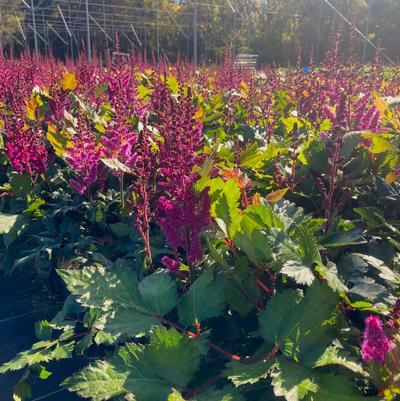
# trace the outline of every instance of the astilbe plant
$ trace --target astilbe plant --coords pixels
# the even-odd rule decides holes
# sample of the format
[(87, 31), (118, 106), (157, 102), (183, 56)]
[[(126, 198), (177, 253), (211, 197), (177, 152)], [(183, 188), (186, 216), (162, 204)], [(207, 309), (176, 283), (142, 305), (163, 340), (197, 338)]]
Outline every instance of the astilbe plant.
[(73, 146), (66, 148), (66, 160), (74, 170), (76, 176), (69, 181), (72, 188), (73, 188), (81, 195), (88, 191), (90, 196), (90, 187), (97, 181), (101, 155), (102, 153), (102, 146), (98, 143), (94, 134), (90, 129), (90, 122), (79, 112), (77, 117), (76, 134), (73, 138), (72, 141)]
[(15, 171), (20, 174), (27, 173), (32, 181), (32, 183), (36, 181), (37, 177), (45, 172), (49, 159), (49, 154), (43, 139), (43, 132), (40, 126), (32, 127), (26, 123), (25, 111), (21, 107), (14, 110), (14, 114), (10, 116), (5, 116), (4, 120), (5, 140), (5, 151)]
[[(199, 74), (192, 65), (181, 63), (170, 67), (163, 62), (152, 66), (145, 57), (131, 55), (128, 64), (120, 59), (104, 68), (99, 59), (60, 62), (52, 58), (26, 56), (12, 61), (0, 57), (0, 96), (4, 143), (0, 189), (12, 194), (0, 202), (0, 232), (6, 229), (0, 252), (8, 262), (17, 253), (40, 269), (44, 255), (58, 265), (58, 274), (70, 296), (54, 319), (36, 324), (37, 343), (0, 367), (0, 373), (25, 369), (13, 392), (16, 400), (28, 392), (31, 378), (48, 376), (55, 360), (89, 355), (88, 365), (64, 381), (62, 387), (94, 401), (133, 399), (140, 401), (260, 401), (282, 399), (287, 401), (396, 400), (400, 389), (399, 280), (398, 166), (398, 110), (393, 106), (378, 107), (381, 87), (392, 96), (398, 83), (395, 77), (386, 85), (380, 72), (367, 75), (352, 62), (347, 64), (336, 45), (321, 67), (285, 69), (267, 68), (253, 76), (236, 68), (230, 58), (222, 68), (201, 66)], [(26, 162), (32, 171), (34, 197), (26, 200), (11, 195), (19, 190), (15, 172), (27, 173)], [(19, 143), (34, 143), (22, 156), (11, 148), (22, 149)], [(24, 101), (33, 95), (34, 106), (28, 111)], [(41, 244), (32, 250), (32, 243), (37, 237)], [(35, 179), (45, 171), (47, 180)]]

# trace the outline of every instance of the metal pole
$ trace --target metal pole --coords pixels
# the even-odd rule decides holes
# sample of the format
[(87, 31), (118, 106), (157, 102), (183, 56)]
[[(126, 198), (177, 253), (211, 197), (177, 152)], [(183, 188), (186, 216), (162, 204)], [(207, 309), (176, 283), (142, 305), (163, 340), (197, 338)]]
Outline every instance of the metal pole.
[(320, 47), (321, 37), (321, 29), (322, 19), (322, 15), (324, 0), (321, 0), (320, 5), (319, 15), (318, 24), (318, 33), (316, 51), (316, 63), (318, 66), (319, 60)]
[(157, 18), (157, 61), (159, 64), (160, 60), (160, 22), (159, 17), (160, 19), (159, 13), (161, 5), (161, 4), (160, 0), (158, 1)]
[(35, 52), (37, 59), (38, 57), (38, 44), (36, 26), (36, 22), (34, 6), (33, 0), (31, 0), (31, 9), (33, 21), (34, 34), (34, 38)]
[[(62, 14), (62, 16), (70, 38), (70, 42), (71, 60), (75, 59), (74, 58), (74, 54), (73, 39), (72, 33), (70, 32), (68, 27), (63, 16)], [(69, 19), (69, 23), (72, 30), (72, 23), (71, 8), (69, 3), (68, 5)]]
[[(103, 10), (103, 22), (104, 30), (107, 31), (106, 19), (105, 6), (105, 0), (103, 0), (102, 4)], [(106, 35), (106, 48), (108, 48), (108, 39)], [(112, 43), (112, 40), (111, 41)]]
[(236, 8), (234, 12), (233, 27), (233, 43), (232, 47), (233, 57), (234, 59), (236, 56), (236, 49), (237, 43), (236, 45), (237, 27), (237, 15)]
[(198, 48), (197, 50), (198, 42), (198, 36), (197, 38), (198, 30), (198, 19), (197, 0), (194, 0), (194, 5), (193, 24), (193, 61), (195, 68), (197, 68), (198, 60)]
[[(43, 31), (43, 35), (46, 39), (46, 27), (45, 23), (44, 10), (42, 10), (42, 19)], [(48, 53), (49, 50), (46, 44), (45, 47), (45, 53), (49, 54)]]
[(90, 28), (89, 13), (89, 7), (88, 0), (85, 0), (86, 17), (86, 21), (87, 39), (87, 53), (89, 61), (92, 59), (91, 48)]
[(368, 12), (366, 24), (366, 30), (364, 44), (363, 48), (363, 52), (362, 63), (365, 64), (367, 51), (367, 41), (369, 34), (370, 23), (372, 6), (372, 0), (369, 0), (368, 3)]

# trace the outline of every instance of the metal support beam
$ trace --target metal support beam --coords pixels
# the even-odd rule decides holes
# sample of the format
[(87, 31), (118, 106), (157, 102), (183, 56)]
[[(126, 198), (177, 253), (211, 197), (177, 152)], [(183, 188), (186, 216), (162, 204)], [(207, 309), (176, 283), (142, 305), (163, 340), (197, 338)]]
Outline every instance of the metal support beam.
[(319, 11), (318, 26), (317, 47), (316, 45), (316, 64), (320, 63), (319, 62), (319, 58), (321, 39), (321, 32), (322, 18), (322, 14), (323, 10), (324, 0), (321, 0), (320, 5)]
[(139, 38), (137, 34), (135, 29), (134, 28), (132, 24), (130, 24), (130, 26), (138, 43), (141, 49), (142, 47), (142, 43)]
[(195, 68), (197, 68), (198, 62), (198, 15), (197, 0), (194, 0), (193, 7), (194, 5), (193, 22), (193, 61)]
[(237, 21), (237, 12), (230, 0), (227, 0), (227, 2), (233, 14), (233, 26), (232, 45), (232, 53), (233, 59), (236, 55), (236, 39)]
[[(49, 44), (45, 38), (38, 32), (36, 32), (37, 37), (41, 39), (45, 45), (48, 45)], [(28, 24), (28, 28), (29, 26), (34, 32), (34, 27), (32, 25)]]
[(68, 45), (68, 43), (55, 29), (51, 24), (47, 23), (47, 25), (55, 34), (65, 45)]
[(158, 1), (157, 18), (157, 34), (156, 32), (157, 38), (157, 61), (159, 64), (160, 60), (160, 14), (161, 2), (160, 0)]
[(31, 4), (30, 6), (32, 15), (33, 23), (34, 39), (35, 53), (37, 58), (39, 54), (38, 47), (38, 42), (37, 38), (38, 34), (36, 28), (36, 22), (34, 5), (33, 0), (31, 0)]
[[(23, 29), (19, 18), (17, 16), (17, 20), (19, 28), (25, 42), (26, 42), (27, 39)], [(1, 17), (0, 20), (1, 22)]]
[(94, 22), (97, 27), (103, 32), (107, 39), (111, 41), (112, 43), (112, 39), (99, 23), (93, 18), (91, 14), (89, 14), (90, 19)]
[[(59, 5), (57, 5), (58, 9), (59, 12), (61, 16), (64, 23), (66, 29), (69, 36), (72, 37), (72, 35), (68, 25), (66, 21), (62, 11)], [(70, 18), (71, 20), (71, 16), (70, 14)], [(69, 10), (70, 12), (70, 7)]]
[[(363, 33), (357, 27), (353, 25), (349, 19), (347, 18), (334, 6), (332, 4), (329, 0), (324, 0), (327, 5), (334, 10), (336, 16), (336, 14), (344, 21), (350, 26), (354, 27), (355, 32), (361, 37), (376, 50), (378, 50), (377, 46)], [(396, 64), (391, 58), (384, 53), (382, 53), (382, 56), (388, 61), (393, 64)]]
[(91, 50), (91, 45), (90, 26), (89, 9), (89, 5), (88, 0), (85, 0), (86, 21), (87, 45), (87, 51), (88, 59), (91, 60), (92, 58)]
[(367, 39), (369, 35), (370, 21), (371, 17), (372, 5), (373, 0), (369, 0), (368, 3), (368, 12), (366, 24), (365, 34), (365, 38), (364, 42), (362, 59), (362, 63), (365, 64), (367, 52)]

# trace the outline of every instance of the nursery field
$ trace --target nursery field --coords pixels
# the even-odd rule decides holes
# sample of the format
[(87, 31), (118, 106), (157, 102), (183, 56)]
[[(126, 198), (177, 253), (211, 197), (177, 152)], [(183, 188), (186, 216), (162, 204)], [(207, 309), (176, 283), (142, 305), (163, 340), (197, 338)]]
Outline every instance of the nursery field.
[[(1, 401), (43, 400), (144, 401), (325, 401), (400, 400), (400, 67), (383, 67), (380, 60), (366, 67), (343, 61), (333, 49), (320, 67), (266, 68), (256, 71), (238, 70), (227, 55), (223, 66), (194, 68), (190, 64), (156, 65), (133, 55), (129, 60), (104, 63), (83, 58), (62, 63), (50, 57), (37, 59), (27, 56), (16, 59), (0, 57), (0, 265), (3, 286), (0, 325), (3, 340), (0, 349), (0, 388)], [(32, 300), (18, 307), (18, 314), (42, 308), (35, 326), (29, 318), (37, 340), (19, 341), (26, 327), (9, 324), (8, 315), (24, 293)]]

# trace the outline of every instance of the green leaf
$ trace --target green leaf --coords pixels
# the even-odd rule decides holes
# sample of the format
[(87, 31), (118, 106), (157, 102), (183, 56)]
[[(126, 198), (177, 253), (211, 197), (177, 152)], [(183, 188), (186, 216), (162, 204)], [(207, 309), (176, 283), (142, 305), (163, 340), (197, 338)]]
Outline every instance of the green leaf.
[(245, 149), (240, 155), (240, 166), (245, 167), (250, 167), (254, 169), (257, 169), (262, 163), (263, 158), (264, 160), (264, 155), (260, 150), (259, 145), (256, 141), (254, 143)]
[(167, 330), (167, 329), (159, 326), (154, 332), (147, 347), (138, 346), (133, 344), (127, 345), (120, 356), (129, 367), (130, 372), (125, 385), (125, 389), (134, 394), (136, 401), (165, 401), (174, 388), (180, 388), (185, 387), (199, 368), (200, 358), (200, 348), (197, 340), (189, 338), (185, 335), (178, 332), (174, 329)]
[(81, 370), (63, 382), (62, 386), (72, 392), (76, 392), (79, 396), (92, 399), (92, 401), (98, 401), (109, 400), (118, 395), (126, 393), (123, 387), (129, 372), (125, 370), (120, 371), (113, 365), (109, 362), (105, 361), (96, 361), (93, 365)]
[(317, 349), (316, 355), (316, 359), (314, 360), (312, 351), (308, 356), (309, 363), (312, 363), (314, 367), (320, 367), (332, 365), (338, 365), (344, 367), (349, 370), (355, 373), (362, 375), (366, 375), (362, 365), (357, 358), (352, 356), (345, 350), (338, 345), (329, 346), (321, 356), (320, 353)]
[(281, 273), (286, 275), (294, 279), (298, 284), (305, 285), (310, 285), (314, 282), (315, 277), (312, 271), (309, 267), (303, 265), (299, 262), (290, 260), (285, 262), (280, 272)]
[(179, 91), (179, 84), (175, 76), (171, 75), (169, 75), (167, 79), (167, 84), (169, 88), (170, 89), (172, 94), (177, 94)]
[(110, 228), (113, 233), (119, 238), (121, 238), (128, 237), (132, 231), (130, 226), (128, 224), (120, 223), (113, 223), (115, 224), (110, 224)]
[(281, 351), (286, 355), (297, 361), (304, 359), (310, 349), (319, 347), (323, 348), (329, 345), (332, 340), (330, 333), (330, 325), (326, 323), (331, 319), (339, 298), (331, 290), (325, 283), (316, 283), (310, 286), (303, 297), (298, 291), (288, 290), (278, 293), (269, 301), (265, 310), (259, 314), (260, 329), (264, 339), (274, 344), (281, 345)]
[(9, 233), (12, 228), (20, 215), (16, 214), (8, 214), (0, 213), (0, 235)]
[(16, 401), (23, 401), (32, 397), (32, 393), (30, 384), (26, 378), (24, 378), (18, 382), (15, 386), (13, 390), (13, 400)]
[(118, 308), (105, 314), (95, 323), (95, 327), (100, 330), (111, 335), (113, 342), (118, 341), (120, 342), (138, 336), (142, 336), (150, 330), (155, 325), (159, 324), (159, 321), (156, 317), (139, 313), (134, 308)]
[(341, 150), (341, 154), (344, 159), (347, 160), (352, 154), (361, 140), (361, 133), (357, 131), (353, 131), (355, 132), (350, 132), (346, 133), (343, 137), (343, 146)]
[(30, 371), (37, 377), (42, 380), (46, 380), (48, 378), (52, 375), (52, 372), (48, 371), (43, 365), (37, 364), (35, 365), (30, 366)]
[(272, 250), (266, 234), (253, 219), (246, 215), (243, 215), (240, 227), (236, 233), (234, 240), (235, 244), (242, 250), (253, 263), (260, 264), (268, 260), (272, 257)]
[(35, 333), (36, 337), (40, 340), (50, 340), (52, 335), (53, 326), (46, 320), (38, 322), (35, 323)]
[(193, 284), (183, 297), (178, 301), (178, 310), (180, 321), (186, 326), (194, 325), (196, 319), (200, 322), (206, 319), (220, 315), (225, 307), (225, 299), (223, 294), (224, 280), (221, 276), (215, 276), (214, 272), (210, 267), (201, 274), (201, 275)]
[(153, 368), (161, 378), (180, 387), (186, 386), (198, 369), (200, 362), (200, 349), (197, 341), (188, 337), (184, 334), (180, 333), (174, 329), (167, 329), (163, 327), (159, 327), (154, 332), (151, 338), (150, 345), (145, 349), (146, 356), (151, 362)]
[[(6, 232), (3, 233), (3, 238), (4, 244), (6, 248), (9, 248), (12, 243), (19, 238), (26, 228), (27, 227), (28, 219), (23, 215), (19, 215), (12, 225), (7, 227), (7, 223), (6, 226)], [(0, 231), (2, 227), (3, 226), (0, 226)], [(4, 215), (2, 216), (6, 216), (8, 215)], [(8, 222), (10, 223), (10, 219)]]
[(322, 242), (323, 246), (328, 248), (333, 247), (342, 247), (352, 245), (357, 245), (361, 244), (366, 243), (365, 239), (362, 235), (361, 230), (354, 229), (346, 232), (335, 232), (324, 238)]
[(316, 266), (316, 269), (319, 273), (327, 282), (327, 283), (332, 290), (333, 291), (340, 294), (348, 291), (347, 287), (343, 284), (338, 275), (338, 271), (336, 265), (332, 262), (329, 261), (326, 266), (322, 264)]
[(0, 368), (0, 375), (9, 371), (14, 371), (22, 369), (27, 366), (38, 364), (42, 362), (49, 362), (52, 358), (52, 353), (51, 346), (55, 343), (45, 342), (40, 342), (33, 345), (32, 349), (25, 351), (21, 352), (8, 362), (4, 363)]
[(303, 263), (307, 266), (311, 267), (317, 264), (322, 264), (322, 261), (319, 249), (318, 244), (310, 228), (309, 228), (304, 224), (302, 224), (297, 228), (296, 233), (297, 234), (296, 238), (299, 243), (300, 247), (300, 251)]
[(32, 183), (30, 178), (28, 174), (24, 174), (12, 173), (10, 175), (10, 184), (12, 192), (18, 197), (25, 198), (31, 192), (32, 188)]
[(262, 379), (266, 378), (274, 363), (274, 361), (263, 360), (257, 363), (251, 364), (245, 364), (237, 362), (231, 362), (227, 364), (227, 368), (224, 373), (224, 376), (231, 380), (236, 387), (247, 384), (252, 384), (256, 383)]
[(364, 401), (367, 399), (370, 401), (378, 401), (378, 398), (374, 397), (370, 397), (366, 398), (361, 395), (352, 382), (350, 378), (330, 373), (323, 374), (318, 374), (319, 391), (315, 394), (309, 395), (308, 394), (304, 401)]
[(296, 401), (303, 400), (307, 394), (312, 393), (314, 394), (320, 389), (313, 372), (301, 365), (288, 361), (284, 358), (278, 358), (274, 371), (271, 375), (272, 377), (272, 387), (273, 385), (275, 395), (284, 397), (288, 401)]
[(373, 207), (361, 207), (357, 208), (354, 208), (354, 211), (361, 216), (361, 217), (366, 223), (369, 230), (371, 230), (377, 227), (385, 224), (386, 222), (383, 211), (377, 208)]
[(355, 255), (357, 256), (373, 267), (379, 272), (379, 276), (384, 280), (390, 283), (394, 284), (398, 284), (400, 279), (399, 275), (386, 266), (384, 262), (379, 259), (378, 259), (371, 255), (365, 255), (356, 253)]
[(220, 194), (215, 207), (215, 216), (220, 219), (224, 222), (227, 228), (227, 232), (224, 233), (231, 238), (233, 238), (239, 226), (240, 222), (239, 205), (241, 196), (239, 186), (235, 180), (228, 180), (223, 187), (223, 192)]
[(87, 307), (99, 308), (105, 310), (114, 309), (120, 307), (131, 308), (144, 313), (148, 313), (142, 301), (135, 272), (130, 269), (121, 267), (114, 267), (110, 270), (100, 266), (92, 267), (85, 267), (80, 270), (58, 270), (58, 273), (66, 284), (68, 289), (76, 298), (79, 303)]
[(168, 397), (167, 401), (185, 401), (185, 400), (181, 394), (176, 390), (174, 389), (173, 391)]
[(246, 401), (245, 397), (239, 393), (237, 389), (236, 389), (231, 386), (227, 385), (221, 389), (211, 388), (195, 397), (194, 401)]
[(177, 302), (177, 283), (171, 276), (171, 275), (164, 271), (158, 271), (143, 279), (139, 284), (139, 290), (144, 303), (147, 308), (158, 315), (162, 316), (168, 314), (175, 306)]

